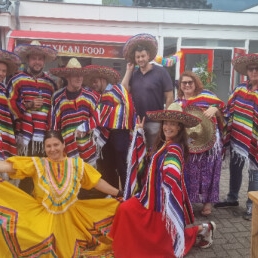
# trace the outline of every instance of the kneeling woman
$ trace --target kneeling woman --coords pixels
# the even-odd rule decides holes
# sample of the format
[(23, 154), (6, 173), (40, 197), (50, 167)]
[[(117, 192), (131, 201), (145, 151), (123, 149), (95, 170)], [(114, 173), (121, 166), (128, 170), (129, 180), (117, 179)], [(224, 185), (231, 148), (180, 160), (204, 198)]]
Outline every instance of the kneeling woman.
[[(162, 124), (159, 137), (156, 144), (153, 149), (149, 159), (144, 155), (143, 126), (144, 121), (138, 123), (138, 129), (134, 136), (129, 156), (132, 160), (130, 162), (128, 172), (127, 182), (125, 190), (125, 200), (136, 192), (135, 196), (121, 204), (118, 209), (109, 235), (113, 240), (113, 249), (116, 258), (132, 258), (136, 257), (147, 258), (161, 258), (183, 257), (191, 248), (195, 243), (198, 235), (200, 235), (200, 240), (198, 244), (202, 248), (207, 248), (212, 244), (213, 238), (213, 233), (216, 227), (214, 222), (206, 223), (196, 226), (186, 227), (187, 224), (193, 223), (194, 218), (192, 208), (187, 193), (184, 181), (183, 174), (184, 161), (188, 154), (187, 135), (184, 127), (192, 127), (197, 125), (201, 121), (196, 117), (182, 111), (182, 109), (178, 104), (173, 103), (168, 110), (164, 110), (148, 112), (147, 115), (151, 120), (162, 121)], [(136, 179), (141, 172), (141, 181)]]
[(8, 172), (10, 177), (21, 179), (25, 177), (32, 177), (35, 186), (33, 197), (5, 181), (0, 180), (0, 235), (1, 257), (57, 257), (61, 258), (70, 257), (110, 257), (112, 254), (111, 241), (105, 236), (109, 230), (116, 210), (119, 203), (116, 199), (106, 199), (78, 200), (77, 195), (81, 187), (87, 189), (95, 188), (107, 194), (117, 196), (119, 191), (100, 178), (102, 176), (91, 166), (83, 162), (82, 158), (67, 158), (64, 153), (65, 146), (61, 134), (55, 131), (50, 131), (45, 134), (44, 145), (47, 158), (31, 157), (15, 157), (9, 158), (5, 161), (0, 161), (0, 172)]

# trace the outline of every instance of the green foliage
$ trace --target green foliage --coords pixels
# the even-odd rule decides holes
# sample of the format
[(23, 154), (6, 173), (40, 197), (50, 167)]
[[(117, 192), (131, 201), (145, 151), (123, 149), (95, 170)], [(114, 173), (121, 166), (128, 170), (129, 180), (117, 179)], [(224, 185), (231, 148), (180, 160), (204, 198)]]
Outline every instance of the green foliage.
[(216, 90), (217, 86), (217, 84), (213, 81), (216, 77), (216, 76), (212, 71), (208, 71), (208, 67), (207, 62), (208, 64), (207, 60), (206, 60), (196, 63), (195, 67), (198, 69), (194, 72), (198, 75), (204, 86), (204, 88), (214, 92)]
[(210, 9), (212, 8), (212, 4), (208, 4), (207, 1), (208, 0), (194, 0), (196, 1), (190, 0), (133, 0), (134, 5), (137, 6), (159, 7), (181, 8), (194, 9)]

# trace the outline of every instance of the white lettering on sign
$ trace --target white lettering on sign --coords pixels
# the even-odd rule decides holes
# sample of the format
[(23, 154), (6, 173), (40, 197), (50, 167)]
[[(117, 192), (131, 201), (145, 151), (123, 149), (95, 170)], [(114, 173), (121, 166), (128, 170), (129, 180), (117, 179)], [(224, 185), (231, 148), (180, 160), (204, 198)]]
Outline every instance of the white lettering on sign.
[(91, 47), (83, 46), (82, 51), (82, 53), (86, 54), (95, 55), (103, 55), (105, 52), (104, 48), (98, 47)]

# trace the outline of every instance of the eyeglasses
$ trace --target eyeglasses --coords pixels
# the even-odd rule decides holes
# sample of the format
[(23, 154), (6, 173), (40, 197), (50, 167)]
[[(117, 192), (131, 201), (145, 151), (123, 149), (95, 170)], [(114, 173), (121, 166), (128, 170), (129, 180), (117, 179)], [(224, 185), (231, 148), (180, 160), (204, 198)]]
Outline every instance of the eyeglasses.
[(257, 72), (258, 71), (258, 67), (249, 67), (246, 69), (250, 72), (256, 71)]
[(194, 82), (192, 81), (183, 81), (181, 82), (185, 87), (188, 83), (190, 87)]

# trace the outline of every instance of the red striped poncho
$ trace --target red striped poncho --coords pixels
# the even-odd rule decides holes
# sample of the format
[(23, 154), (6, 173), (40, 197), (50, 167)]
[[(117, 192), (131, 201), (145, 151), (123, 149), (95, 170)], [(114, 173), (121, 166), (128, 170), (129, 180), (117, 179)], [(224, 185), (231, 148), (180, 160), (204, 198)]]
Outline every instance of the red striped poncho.
[(196, 96), (190, 98), (186, 100), (184, 99), (177, 99), (176, 102), (181, 103), (184, 109), (187, 106), (192, 105), (197, 106), (202, 109), (205, 110), (211, 106), (215, 106), (216, 107), (220, 110), (221, 114), (221, 119), (217, 119), (216, 117), (213, 118), (213, 122), (216, 123), (221, 132), (221, 136), (224, 134), (226, 126), (226, 119), (228, 116), (225, 103), (221, 100), (212, 92), (206, 89), (204, 89), (201, 93)]
[(111, 129), (128, 129), (130, 130), (134, 128), (136, 117), (133, 103), (131, 97), (128, 92), (121, 84), (115, 85), (108, 84), (105, 90), (101, 96), (97, 108), (100, 122), (99, 126)]
[(16, 141), (13, 129), (13, 125), (11, 115), (8, 104), (8, 101), (6, 95), (6, 90), (5, 86), (1, 83), (0, 84), (0, 104), (1, 102), (0, 109), (0, 160), (4, 160), (9, 157), (16, 155), (17, 155), (16, 142)]
[(98, 128), (94, 132), (97, 140), (96, 141), (100, 148), (105, 144), (109, 136), (110, 130), (115, 129), (126, 129), (131, 130), (135, 127), (136, 115), (134, 107), (131, 96), (128, 92), (123, 86), (119, 84), (115, 85), (108, 84), (105, 90), (102, 95), (99, 95), (99, 99), (97, 107), (97, 111), (99, 124)]
[[(8, 88), (10, 109), (16, 121), (15, 129), (18, 133), (19, 143), (23, 147), (20, 151), (20, 155), (27, 154), (27, 148), (30, 141), (42, 143), (44, 137), (45, 131), (49, 129), (49, 125), (51, 108), (51, 98), (56, 86), (54, 82), (47, 75), (43, 73), (41, 77), (34, 78), (30, 74), (25, 72), (22, 72), (12, 77), (8, 84)], [(38, 97), (43, 98), (43, 106), (38, 110), (26, 110), (25, 105), (25, 101), (30, 101)], [(43, 146), (39, 145), (42, 149), (43, 152)]]
[[(95, 118), (95, 110), (98, 98), (98, 96), (91, 91), (84, 88), (82, 88), (79, 96), (75, 99), (71, 100), (67, 98), (66, 92), (66, 88), (62, 88), (54, 94), (52, 102), (53, 102), (52, 112), (51, 119), (51, 125), (52, 129), (57, 130), (61, 130), (62, 135), (64, 139), (66, 147), (66, 153), (68, 157), (75, 157), (80, 156), (84, 161), (89, 162), (95, 160), (96, 156), (96, 146), (90, 131), (97, 126), (97, 122)], [(85, 137), (81, 138), (80, 137), (76, 138), (75, 132), (79, 125), (84, 129), (79, 130), (87, 133)]]
[(129, 159), (127, 179), (125, 190), (125, 199), (128, 199), (133, 194), (134, 190), (135, 180), (137, 180), (137, 171), (145, 169), (146, 171), (146, 180), (142, 190), (136, 194), (136, 197), (146, 209), (162, 213), (165, 219), (164, 221), (170, 234), (172, 239), (171, 248), (173, 248), (176, 257), (182, 257), (184, 252), (185, 245), (184, 230), (186, 224), (193, 223), (194, 217), (192, 207), (188, 197), (183, 175), (184, 160), (183, 151), (179, 144), (176, 144), (171, 141), (166, 143), (152, 156), (151, 161), (145, 168), (142, 167), (143, 164), (144, 154), (143, 134), (141, 129), (134, 133), (131, 149), (129, 152)]
[(229, 120), (227, 126), (227, 133), (225, 138), (226, 146), (231, 146), (233, 151), (234, 152), (244, 159), (248, 161), (251, 169), (258, 169), (258, 148), (257, 144), (258, 136), (258, 90), (254, 91), (250, 90), (249, 82), (243, 82), (234, 89), (229, 98), (227, 106), (229, 114)]

